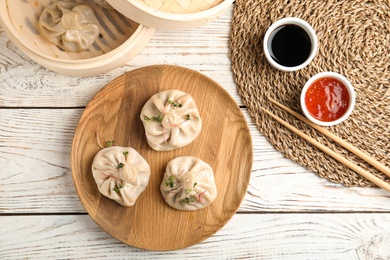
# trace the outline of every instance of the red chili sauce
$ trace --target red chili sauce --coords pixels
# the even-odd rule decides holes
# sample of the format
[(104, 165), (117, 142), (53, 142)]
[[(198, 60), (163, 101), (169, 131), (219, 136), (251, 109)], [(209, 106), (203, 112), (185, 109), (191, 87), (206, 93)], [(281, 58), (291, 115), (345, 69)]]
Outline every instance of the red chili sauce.
[(343, 83), (336, 79), (329, 77), (325, 77), (319, 79), (315, 81), (309, 86), (305, 96), (305, 102), (307, 109), (312, 116), (318, 120), (328, 122), (336, 120), (342, 117), (347, 110), (350, 100), (349, 93), (346, 87)]

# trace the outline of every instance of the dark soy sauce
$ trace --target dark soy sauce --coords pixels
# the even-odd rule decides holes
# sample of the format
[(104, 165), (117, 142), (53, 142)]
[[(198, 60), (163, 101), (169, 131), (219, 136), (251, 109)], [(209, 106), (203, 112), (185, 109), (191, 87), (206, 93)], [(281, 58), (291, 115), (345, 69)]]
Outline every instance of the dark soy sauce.
[(311, 43), (310, 38), (306, 31), (300, 27), (296, 25), (291, 24), (287, 24), (279, 27), (274, 30), (271, 34), (269, 39), (270, 43), (269, 45), (270, 47), (269, 51), (271, 56), (275, 61), (281, 65), (289, 67), (294, 67), (299, 65), (305, 62), (308, 58), (310, 54), (311, 48)]

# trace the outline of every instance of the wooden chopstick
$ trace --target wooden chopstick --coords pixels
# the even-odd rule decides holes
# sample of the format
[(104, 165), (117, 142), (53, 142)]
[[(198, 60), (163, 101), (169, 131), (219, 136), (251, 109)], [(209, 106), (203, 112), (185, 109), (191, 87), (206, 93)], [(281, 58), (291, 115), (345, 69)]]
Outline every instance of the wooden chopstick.
[(329, 148), (320, 143), (316, 140), (288, 123), (268, 110), (264, 108), (262, 108), (263, 111), (280, 123), (307, 141), (333, 158), (343, 164), (370, 181), (375, 184), (379, 187), (389, 192), (390, 192), (390, 184), (384, 181), (370, 173), (366, 171), (360, 167)]
[(383, 164), (368, 155), (360, 150), (356, 147), (331, 132), (325, 128), (321, 126), (315, 124), (311, 122), (306, 118), (300, 114), (269, 97), (268, 98), (269, 100), (284, 110), (317, 130), (332, 140), (339, 144), (343, 147), (356, 155), (389, 177), (390, 177), (390, 169)]

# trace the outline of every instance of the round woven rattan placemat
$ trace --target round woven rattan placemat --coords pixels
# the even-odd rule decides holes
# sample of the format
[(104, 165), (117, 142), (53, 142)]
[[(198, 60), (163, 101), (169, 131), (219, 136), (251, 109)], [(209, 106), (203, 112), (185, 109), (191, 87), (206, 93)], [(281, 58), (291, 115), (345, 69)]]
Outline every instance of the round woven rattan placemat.
[[(390, 167), (390, 2), (381, 0), (370, 1), (364, 0), (331, 0), (327, 1), (315, 0), (311, 1), (293, 0), (236, 0), (230, 38), (230, 56), (234, 78), (238, 86), (238, 90), (254, 121), (260, 131), (264, 134), (274, 147), (293, 160), (327, 180), (349, 186), (374, 186), (370, 182), (311, 145), (262, 112), (261, 108), (264, 107), (328, 147), (382, 179), (390, 182), (389, 178), (372, 167), (359, 158), (300, 121), (280, 110), (267, 99), (267, 95), (301, 113), (299, 102), (300, 91), (307, 80), (317, 73), (324, 71), (335, 71), (347, 77), (354, 87), (357, 96), (355, 109), (347, 120), (336, 126), (328, 127), (329, 130), (352, 144), (384, 164)], [(262, 42), (267, 28), (274, 22), (282, 17), (298, 17), (309, 22), (317, 33), (319, 44), (317, 55), (308, 67), (296, 72), (283, 72), (273, 68), (267, 61), (264, 55)]]

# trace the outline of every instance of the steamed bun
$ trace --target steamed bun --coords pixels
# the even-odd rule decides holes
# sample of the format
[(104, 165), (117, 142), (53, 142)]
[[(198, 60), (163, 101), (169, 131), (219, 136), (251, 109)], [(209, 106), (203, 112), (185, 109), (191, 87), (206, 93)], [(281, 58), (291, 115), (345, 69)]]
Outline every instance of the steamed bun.
[(79, 4), (74, 2), (62, 1), (57, 1), (45, 8), (40, 17), (38, 22), (40, 30), (45, 38), (52, 43), (67, 51), (82, 51), (87, 49), (94, 43), (100, 32), (100, 26), (92, 8), (88, 5)]
[(137, 199), (148, 185), (150, 174), (150, 168), (147, 162), (135, 149), (128, 147), (113, 146), (111, 147), (104, 148), (95, 155), (92, 166), (92, 173), (100, 193), (109, 198), (124, 206), (130, 206), (134, 205)]
[(151, 148), (157, 151), (168, 151), (183, 147), (191, 143), (200, 133), (202, 126), (202, 122), (195, 102), (190, 94), (177, 90), (166, 90), (153, 95), (145, 104), (141, 112), (140, 117), (143, 123), (148, 143)]
[(170, 161), (167, 165), (163, 180), (160, 186), (160, 190), (167, 204), (176, 209), (181, 210), (188, 210), (188, 211), (201, 209), (211, 204), (217, 198), (217, 189), (212, 168), (205, 162), (199, 158), (188, 156), (181, 156), (183, 157), (178, 157)]

